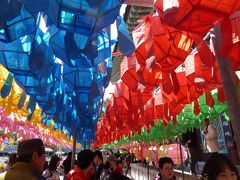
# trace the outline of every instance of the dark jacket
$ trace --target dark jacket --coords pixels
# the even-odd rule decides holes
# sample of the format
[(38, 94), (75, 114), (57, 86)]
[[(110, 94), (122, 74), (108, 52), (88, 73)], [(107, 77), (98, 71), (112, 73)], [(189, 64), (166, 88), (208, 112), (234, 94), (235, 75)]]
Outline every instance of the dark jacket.
[(96, 180), (99, 180), (100, 178), (101, 173), (104, 167), (104, 164), (103, 163), (99, 165), (96, 167), (96, 172), (95, 176)]

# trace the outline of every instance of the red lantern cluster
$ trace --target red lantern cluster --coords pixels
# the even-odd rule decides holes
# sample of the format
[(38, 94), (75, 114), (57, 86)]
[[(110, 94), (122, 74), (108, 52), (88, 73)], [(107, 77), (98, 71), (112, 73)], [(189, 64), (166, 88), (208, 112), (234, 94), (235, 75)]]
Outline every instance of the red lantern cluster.
[(164, 0), (158, 0), (154, 2), (154, 7), (161, 16), (164, 22), (165, 23), (178, 29), (184, 30), (195, 33), (204, 35), (207, 32), (219, 22), (230, 16), (231, 14), (240, 9), (240, 0), (214, 0), (216, 1), (208, 0), (178, 0), (174, 1)]
[[(199, 114), (200, 110), (198, 99), (205, 92), (207, 106), (213, 107), (214, 103), (213, 98), (210, 91), (217, 88), (220, 102), (225, 101), (219, 70), (212, 49), (203, 38), (206, 33), (218, 23), (221, 23), (222, 37), (223, 41), (222, 46), (221, 53), (230, 57), (233, 68), (235, 71), (240, 69), (240, 10), (240, 0), (231, 0), (227, 1), (223, 0), (212, 1), (208, 0), (179, 0), (175, 1), (161, 0), (156, 0), (154, 6), (158, 13), (154, 14), (150, 14), (140, 19), (140, 24), (133, 30), (133, 37), (136, 48), (135, 53), (130, 57), (125, 57), (122, 62), (121, 67), (121, 81), (117, 82), (114, 94), (109, 101), (106, 112), (98, 123), (96, 134), (96, 138), (95, 145), (100, 145), (104, 143), (110, 143), (116, 139), (119, 140), (121, 136), (136, 132), (140, 132), (142, 127), (149, 129), (150, 126), (154, 125), (154, 121), (161, 119), (165, 125), (171, 120), (176, 124), (176, 117), (182, 110), (185, 105), (194, 102), (194, 113)], [(192, 50), (193, 42), (196, 49)]]

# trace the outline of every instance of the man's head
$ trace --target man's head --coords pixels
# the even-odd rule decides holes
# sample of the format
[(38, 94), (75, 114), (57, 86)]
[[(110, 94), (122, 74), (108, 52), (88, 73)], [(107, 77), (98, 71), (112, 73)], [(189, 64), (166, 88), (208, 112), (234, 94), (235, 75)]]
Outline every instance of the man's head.
[(115, 155), (114, 154), (110, 154), (107, 156), (107, 160), (110, 164), (110, 168), (111, 170), (115, 170), (117, 166), (117, 159)]
[(173, 166), (174, 164), (171, 158), (167, 157), (162, 157), (164, 158), (160, 158), (158, 163), (159, 169), (160, 174), (162, 179), (167, 180), (168, 180), (172, 179), (174, 175)]
[(92, 151), (88, 149), (83, 149), (85, 150), (80, 151), (77, 156), (77, 166), (81, 169), (82, 169), (85, 175), (90, 175), (92, 170), (93, 162), (93, 158), (94, 156)]
[(208, 118), (206, 118), (204, 119), (205, 123), (206, 128), (210, 123)]
[(26, 140), (19, 142), (17, 150), (18, 159), (16, 160), (19, 162), (25, 162), (30, 163), (40, 174), (43, 170), (43, 169), (45, 162), (45, 150), (44, 145), (41, 139), (30, 139)]
[(103, 156), (101, 151), (99, 150), (95, 150), (94, 153), (94, 163), (98, 165), (99, 164), (103, 162)]

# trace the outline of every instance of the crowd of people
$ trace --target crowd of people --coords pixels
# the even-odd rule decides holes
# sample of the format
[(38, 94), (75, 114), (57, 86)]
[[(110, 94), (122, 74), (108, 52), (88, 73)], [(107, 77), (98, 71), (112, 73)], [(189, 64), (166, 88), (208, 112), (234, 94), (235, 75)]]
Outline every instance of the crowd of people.
[[(6, 172), (0, 174), (0, 180), (16, 180), (20, 179), (25, 180), (60, 180), (60, 175), (57, 168), (60, 166), (61, 158), (56, 155), (52, 156), (48, 164), (45, 163), (45, 150), (44, 145), (41, 139), (30, 139), (21, 142), (18, 144), (17, 153), (9, 156), (9, 160), (6, 168)], [(113, 154), (109, 154), (104, 163), (102, 152), (98, 150), (93, 151), (89, 149), (84, 149), (77, 154), (77, 158), (75, 162), (75, 167), (71, 169), (71, 161), (72, 153), (69, 153), (67, 157), (63, 162), (61, 166), (64, 168), (64, 179), (69, 180), (125, 180), (129, 179), (123, 171), (124, 159), (118, 158)], [(240, 180), (237, 168), (235, 166), (226, 156), (216, 153), (211, 153), (203, 169), (201, 177), (202, 180)], [(154, 179), (157, 180), (172, 180), (176, 179), (174, 172), (174, 164), (171, 158), (167, 157), (159, 158), (158, 164), (159, 172)]]
[[(230, 159), (225, 156), (221, 154), (213, 153), (215, 154), (211, 154), (209, 158), (206, 162), (203, 169), (202, 173), (200, 177), (201, 180), (240, 180), (239, 174), (237, 169), (236, 167)], [(154, 180), (175, 180), (176, 178), (174, 174), (174, 169), (173, 171), (174, 164), (171, 158), (167, 157), (164, 157), (159, 159), (158, 165), (159, 169), (159, 173), (155, 178)]]
[(61, 159), (58, 155), (53, 155), (47, 164), (45, 160), (45, 148), (43, 143), (41, 139), (30, 139), (18, 143), (17, 153), (10, 154), (7, 164), (5, 173), (0, 174), (0, 180), (16, 180), (20, 179), (25, 180), (39, 180), (43, 179), (50, 180), (60, 180), (60, 174), (58, 170), (61, 166), (64, 170), (64, 179), (69, 180), (125, 180), (130, 179), (123, 173), (124, 159), (120, 157), (118, 158), (113, 154), (109, 154), (106, 159), (106, 162), (104, 162), (102, 152), (98, 150), (93, 151), (89, 149), (85, 149), (79, 152), (75, 161), (75, 166), (72, 170), (71, 165), (72, 152), (71, 151), (61, 165)]

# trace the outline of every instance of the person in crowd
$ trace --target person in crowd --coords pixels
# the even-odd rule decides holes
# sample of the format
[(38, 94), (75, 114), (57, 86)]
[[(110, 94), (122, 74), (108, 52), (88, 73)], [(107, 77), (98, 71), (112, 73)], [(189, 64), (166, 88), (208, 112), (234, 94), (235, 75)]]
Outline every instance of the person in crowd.
[(128, 180), (127, 176), (124, 176), (121, 170), (121, 174), (117, 169), (117, 162), (118, 160), (115, 155), (111, 154), (109, 155), (108, 155), (107, 159), (101, 174), (100, 176), (100, 180)]
[(80, 151), (77, 156), (77, 162), (75, 168), (68, 173), (66, 177), (66, 180), (90, 180), (90, 178), (93, 174), (94, 176), (94, 167), (93, 162), (94, 156), (92, 151), (88, 149), (83, 149), (85, 150)]
[(62, 165), (64, 169), (64, 174), (67, 175), (71, 169), (71, 164), (72, 152), (69, 152), (66, 159), (63, 161)]
[(110, 180), (112, 175), (112, 172), (110, 168), (110, 162), (107, 160), (104, 165), (104, 167), (100, 175), (100, 180)]
[(37, 180), (46, 179), (41, 175), (42, 173), (45, 162), (45, 150), (43, 142), (41, 139), (29, 139), (18, 143), (17, 152), (18, 157), (16, 161), (13, 165), (7, 172), (0, 174), (0, 180), (16, 180), (14, 179), (28, 180), (32, 179), (33, 180)]
[(17, 154), (16, 153), (12, 153), (12, 155), (11, 153), (7, 162), (6, 171), (8, 171), (16, 161), (17, 159)]
[(214, 127), (210, 124), (209, 119), (206, 118), (205, 121), (205, 126), (202, 132), (204, 137), (204, 148), (208, 150), (209, 152), (209, 153), (213, 154), (217, 154), (219, 150), (219, 148), (217, 140), (217, 133)]
[(193, 130), (189, 130), (185, 133), (182, 136), (184, 145), (185, 143), (186, 145), (188, 154), (190, 165), (190, 169), (192, 174), (196, 175), (196, 164), (198, 159), (196, 158), (198, 157), (197, 152), (198, 148), (197, 150), (198, 145), (197, 140), (197, 133), (195, 127)]
[(98, 180), (100, 179), (100, 175), (104, 167), (103, 160), (103, 156), (101, 151), (99, 150), (95, 150), (94, 153), (94, 162), (96, 166), (96, 168), (95, 179)]
[(206, 162), (203, 169), (201, 179), (204, 180), (240, 180), (239, 174), (237, 169), (233, 162), (225, 156), (221, 154), (212, 154)]
[(130, 171), (130, 165), (132, 161), (132, 157), (130, 153), (127, 155), (125, 162), (126, 160), (126, 167), (127, 165), (126, 170), (126, 174), (127, 176), (129, 169)]
[(174, 164), (171, 158), (167, 157), (162, 157), (164, 158), (160, 158), (158, 162), (159, 172), (159, 174), (153, 179), (156, 180), (174, 180), (177, 178), (174, 175), (173, 166)]
[(100, 176), (100, 180), (111, 180), (112, 178), (113, 173), (115, 170), (117, 166), (117, 159), (115, 155), (113, 154), (109, 154), (106, 159), (106, 162)]
[(48, 180), (60, 180), (60, 176), (58, 172), (57, 171), (58, 165), (59, 167), (60, 161), (61, 160), (57, 155), (53, 155), (51, 158), (51, 160), (50, 160), (48, 168), (44, 171), (42, 175)]
[(124, 165), (123, 158), (118, 158), (117, 161), (117, 166), (115, 170), (115, 172), (121, 175), (123, 175), (123, 169)]

